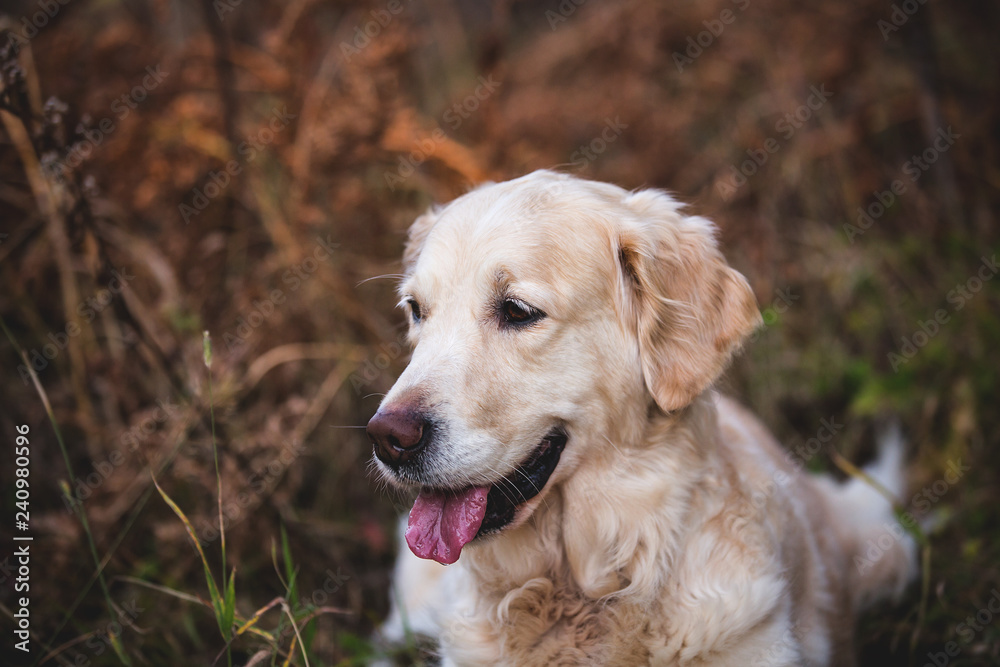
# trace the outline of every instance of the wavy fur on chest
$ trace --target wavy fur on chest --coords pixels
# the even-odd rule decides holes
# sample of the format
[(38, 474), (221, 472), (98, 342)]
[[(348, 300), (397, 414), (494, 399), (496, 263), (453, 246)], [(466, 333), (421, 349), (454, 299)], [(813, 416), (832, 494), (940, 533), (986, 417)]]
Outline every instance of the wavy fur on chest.
[[(444, 654), (456, 664), (485, 664), (501, 656), (505, 665), (590, 664), (695, 664), (718, 657), (737, 638), (770, 622), (785, 627), (793, 607), (790, 584), (782, 577), (784, 546), (809, 549), (809, 545), (784, 545), (769, 521), (796, 522), (797, 518), (779, 497), (762, 509), (754, 506), (744, 478), (721, 458), (715, 407), (707, 399), (690, 407), (682, 417), (660, 415), (648, 428), (646, 445), (625, 453), (610, 447), (610, 459), (584, 465), (557, 491), (547, 496), (526, 525), (470, 550), (455, 583), (456, 605), (442, 618), (441, 639)], [(791, 633), (785, 642), (760, 647), (761, 659), (776, 651), (802, 656), (802, 640)]]

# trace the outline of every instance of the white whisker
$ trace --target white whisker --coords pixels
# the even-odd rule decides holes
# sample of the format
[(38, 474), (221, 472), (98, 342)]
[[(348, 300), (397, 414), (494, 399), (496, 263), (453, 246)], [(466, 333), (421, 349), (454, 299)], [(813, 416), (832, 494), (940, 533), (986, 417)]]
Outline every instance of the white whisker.
[(373, 276), (365, 279), (356, 284), (356, 288), (357, 287), (370, 281), (386, 278), (405, 278), (405, 275), (401, 274), (383, 274), (381, 275)]

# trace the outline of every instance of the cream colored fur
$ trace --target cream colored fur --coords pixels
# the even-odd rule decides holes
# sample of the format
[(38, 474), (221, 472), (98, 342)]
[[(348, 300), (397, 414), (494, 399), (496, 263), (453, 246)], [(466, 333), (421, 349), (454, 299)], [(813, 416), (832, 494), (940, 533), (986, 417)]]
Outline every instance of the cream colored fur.
[[(542, 170), (510, 182), (483, 186), (416, 221), (404, 259), (407, 273), (400, 292), (421, 302), (422, 320), (411, 327), (414, 357), (382, 405), (419, 397), (449, 429), (435, 443), (435, 484), (457, 486), (493, 482), (519, 464), (556, 423), (570, 434), (562, 459), (542, 492), (520, 508), (514, 523), (500, 534), (468, 544), (454, 566), (419, 560), (402, 544), (395, 576), (395, 603), (382, 632), (391, 640), (401, 640), (405, 626), (438, 639), (444, 665), (851, 665), (853, 616), (864, 602), (902, 589), (913, 570), (913, 544), (900, 539), (864, 574), (853, 564), (867, 538), (893, 520), (889, 503), (868, 487), (811, 477), (795, 467), (760, 422), (737, 404), (716, 394), (710, 387), (761, 318), (746, 279), (725, 264), (708, 220), (685, 215), (673, 198), (656, 191), (629, 191)], [(546, 319), (524, 331), (502, 331), (487, 315), (498, 290), (513, 294), (546, 312)], [(899, 456), (874, 472), (900, 493)]]

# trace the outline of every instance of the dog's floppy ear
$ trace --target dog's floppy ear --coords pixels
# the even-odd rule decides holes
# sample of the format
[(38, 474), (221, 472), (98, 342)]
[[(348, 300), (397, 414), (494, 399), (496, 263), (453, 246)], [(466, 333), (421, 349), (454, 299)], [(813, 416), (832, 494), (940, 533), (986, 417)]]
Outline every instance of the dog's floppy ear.
[(681, 215), (678, 203), (665, 194), (654, 190), (646, 190), (627, 196), (626, 203), (637, 215), (637, 220), (627, 224), (619, 239), (619, 260), (629, 306), (626, 310), (635, 321), (645, 383), (658, 405), (665, 411), (677, 410), (687, 405), (722, 373), (732, 355), (762, 321), (754, 294), (743, 276), (728, 266), (717, 246), (714, 225), (706, 219)]
[(431, 207), (411, 224), (408, 232), (408, 236), (403, 255), (403, 266), (406, 273), (411, 272), (430, 232), (438, 218), (439, 208)]

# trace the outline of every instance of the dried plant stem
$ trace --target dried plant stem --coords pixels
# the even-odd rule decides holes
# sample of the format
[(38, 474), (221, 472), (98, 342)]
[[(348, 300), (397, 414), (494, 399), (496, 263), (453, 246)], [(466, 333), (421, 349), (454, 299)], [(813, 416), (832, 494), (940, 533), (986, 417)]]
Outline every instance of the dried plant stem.
[[(65, 320), (70, 323), (75, 317), (76, 309), (81, 302), (79, 291), (73, 275), (73, 259), (64, 225), (62, 200), (68, 196), (61, 185), (47, 178), (44, 173), (27, 129), (21, 119), (5, 110), (0, 109), (0, 119), (17, 151), (39, 210), (46, 222), (47, 235), (55, 253)], [(73, 391), (80, 408), (79, 414), (87, 434), (93, 433), (90, 417), (93, 411), (85, 383), (85, 350), (94, 347), (93, 335), (89, 329), (81, 328), (81, 336), (70, 339), (68, 346)]]
[[(25, 352), (18, 344), (11, 333), (2, 317), (0, 317), (0, 325), (11, 344), (19, 354), (28, 370), (30, 377), (43, 405), (48, 418), (53, 429), (61, 452), (63, 457), (69, 479), (70, 488), (76, 488), (76, 479), (63, 437), (47, 394), (39, 381), (36, 373)], [(102, 570), (101, 560), (98, 554), (92, 532), (84, 508), (70, 496), (71, 504), (83, 527), (87, 540), (90, 553), (96, 568)], [(116, 618), (114, 608), (106, 581), (101, 570), (98, 578), (110, 618)], [(130, 665), (127, 655), (116, 649), (118, 655), (126, 665)]]

